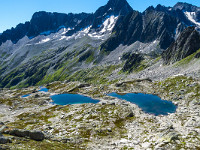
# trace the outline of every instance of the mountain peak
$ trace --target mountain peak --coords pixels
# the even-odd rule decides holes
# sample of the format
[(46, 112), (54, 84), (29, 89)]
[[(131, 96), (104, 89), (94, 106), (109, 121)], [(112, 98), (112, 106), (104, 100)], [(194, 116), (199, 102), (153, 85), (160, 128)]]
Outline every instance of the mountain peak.
[(71, 35), (75, 32), (80, 30), (81, 29), (86, 27), (92, 25), (91, 29), (98, 29), (100, 25), (101, 26), (104, 21), (113, 15), (116, 16), (124, 16), (133, 11), (132, 7), (130, 6), (126, 0), (109, 0), (107, 4), (103, 6), (102, 6), (98, 9), (97, 10), (93, 15), (83, 20), (74, 30), (70, 30), (67, 34), (67, 35)]
[(188, 3), (184, 2), (178, 2), (178, 3), (174, 5), (173, 9), (176, 10), (178, 9), (183, 11), (196, 12), (198, 9), (198, 7)]
[(107, 4), (104, 6), (103, 7), (108, 10), (112, 10), (113, 13), (114, 11), (114, 15), (125, 15), (129, 12), (133, 10), (132, 8), (126, 0), (109, 0)]
[(168, 11), (170, 7), (166, 7), (160, 4), (158, 4), (155, 9), (155, 10), (159, 11), (163, 11), (164, 12)]
[(114, 7), (120, 4), (124, 4), (127, 5), (128, 4), (129, 5), (127, 1), (125, 0), (109, 0), (107, 3), (107, 5), (114, 6)]

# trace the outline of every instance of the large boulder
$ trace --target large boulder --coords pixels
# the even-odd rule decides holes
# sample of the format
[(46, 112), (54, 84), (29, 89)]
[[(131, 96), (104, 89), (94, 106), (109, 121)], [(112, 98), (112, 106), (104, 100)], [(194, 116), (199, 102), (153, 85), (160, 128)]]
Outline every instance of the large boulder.
[(19, 129), (12, 129), (14, 130), (10, 130), (9, 134), (14, 136), (23, 137), (29, 138), (37, 141), (41, 141), (44, 140), (45, 136), (44, 135), (41, 131), (31, 131)]
[(29, 135), (31, 139), (38, 141), (40, 141), (44, 140), (45, 136), (44, 135), (41, 131), (31, 131)]
[(7, 138), (6, 139), (3, 135), (1, 138), (0, 136), (0, 144), (2, 144), (11, 143), (11, 140)]
[(20, 137), (29, 137), (29, 134), (30, 132), (26, 130), (16, 129), (14, 129), (10, 131), (10, 135), (12, 135)]
[[(12, 143), (10, 142), (12, 141), (8, 138), (5, 138), (0, 131), (0, 144)], [(1, 150), (1, 146), (0, 148)]]
[(134, 114), (131, 110), (127, 116), (129, 118), (130, 117), (134, 117), (135, 114)]

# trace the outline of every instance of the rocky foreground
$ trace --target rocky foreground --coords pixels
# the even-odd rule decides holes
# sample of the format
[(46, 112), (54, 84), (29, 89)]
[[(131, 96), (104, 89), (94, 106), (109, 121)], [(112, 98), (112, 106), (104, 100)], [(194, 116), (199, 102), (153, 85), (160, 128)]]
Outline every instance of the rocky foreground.
[[(79, 149), (137, 149), (155, 149), (159, 150), (164, 149), (200, 149), (200, 85), (199, 81), (195, 80), (190, 77), (180, 76), (175, 76), (160, 82), (153, 82), (149, 79), (128, 81), (121, 82), (116, 84), (96, 86), (83, 84), (76, 82), (71, 83), (65, 82), (55, 82), (46, 86), (51, 90), (48, 92), (38, 92), (39, 87), (31, 87), (19, 90), (14, 90), (2, 89), (0, 92), (0, 149)], [(167, 116), (156, 116), (144, 113), (137, 105), (105, 95), (111, 92), (117, 92), (121, 93), (136, 92), (155, 94), (166, 100), (172, 100), (178, 106), (176, 112)], [(52, 104), (49, 96), (53, 93), (67, 93), (65, 92), (78, 93), (97, 99), (102, 100), (97, 104), (81, 104), (61, 106)], [(20, 96), (32, 93), (29, 97), (23, 98)]]

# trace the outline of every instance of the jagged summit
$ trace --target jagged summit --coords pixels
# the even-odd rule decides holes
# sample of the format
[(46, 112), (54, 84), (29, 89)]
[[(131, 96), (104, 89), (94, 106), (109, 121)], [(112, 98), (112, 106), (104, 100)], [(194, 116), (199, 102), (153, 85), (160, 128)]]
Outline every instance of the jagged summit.
[(98, 29), (102, 27), (102, 23), (108, 18), (113, 15), (116, 16), (124, 16), (133, 11), (133, 10), (126, 0), (109, 0), (107, 4), (101, 7), (93, 14), (82, 20), (74, 29), (75, 30), (71, 30), (65, 35), (70, 36), (79, 31), (82, 29), (87, 28), (88, 26), (92, 26), (91, 27), (90, 29), (94, 29), (94, 30)]
[(170, 10), (170, 7), (166, 7), (162, 5), (158, 4), (155, 8), (155, 10), (160, 11), (166, 12)]
[[(188, 24), (186, 21), (185, 21), (187, 25), (192, 26), (190, 25), (194, 25), (198, 27), (199, 29), (200, 27), (200, 7), (195, 6), (191, 4), (180, 2), (178, 2), (172, 9), (173, 11), (178, 12), (179, 16), (178, 14), (179, 18), (183, 19), (183, 14), (185, 17), (189, 22)], [(179, 15), (182, 14), (182, 16)]]
[(133, 10), (132, 8), (126, 0), (109, 0), (108, 2), (104, 7), (108, 9), (112, 9), (113, 13), (116, 15), (125, 15), (129, 12)]
[(126, 15), (131, 11), (133, 10), (126, 0), (109, 0), (107, 4), (99, 8), (94, 14), (95, 18), (96, 17), (107, 15)]
[(126, 0), (109, 0), (107, 4), (106, 5), (99, 8), (94, 14), (94, 19), (93, 23), (92, 28), (98, 28), (99, 24), (101, 24), (105, 19), (106, 18), (112, 15), (117, 16), (122, 15), (126, 15), (130, 12), (133, 11), (133, 10)]
[(194, 12), (198, 10), (200, 10), (200, 8), (191, 4), (183, 2), (178, 2), (178, 3), (174, 5), (173, 10), (177, 10), (178, 9), (184, 11)]

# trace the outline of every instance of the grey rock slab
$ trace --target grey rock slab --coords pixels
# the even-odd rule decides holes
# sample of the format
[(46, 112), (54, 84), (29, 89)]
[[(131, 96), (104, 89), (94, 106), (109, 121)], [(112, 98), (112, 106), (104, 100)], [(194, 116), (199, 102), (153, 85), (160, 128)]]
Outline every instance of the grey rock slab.
[(28, 137), (30, 132), (26, 130), (16, 129), (14, 129), (10, 131), (10, 135), (12, 135), (20, 137)]
[(31, 131), (29, 135), (31, 139), (38, 141), (41, 141), (45, 139), (45, 138), (44, 134), (40, 131)]
[(0, 139), (0, 144), (12, 143), (10, 142), (12, 141), (8, 138), (3, 137), (5, 136), (1, 136)]

